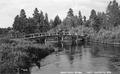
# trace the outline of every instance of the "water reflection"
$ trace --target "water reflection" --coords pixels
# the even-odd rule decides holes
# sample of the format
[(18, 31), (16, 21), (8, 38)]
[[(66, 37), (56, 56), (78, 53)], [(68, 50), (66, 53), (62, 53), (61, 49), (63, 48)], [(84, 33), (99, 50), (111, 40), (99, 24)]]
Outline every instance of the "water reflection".
[(100, 72), (100, 71), (104, 72), (111, 71), (112, 73), (113, 74), (120, 74), (119, 69), (118, 69), (120, 65), (117, 65), (116, 67), (115, 63), (119, 63), (120, 61), (120, 60), (118, 60), (120, 56), (120, 49), (119, 51), (120, 47), (118, 46), (107, 45), (97, 44), (89, 43), (89, 44), (73, 46), (69, 45), (63, 45), (59, 44), (54, 47), (59, 51), (55, 51), (57, 52), (45, 58), (44, 61), (44, 62), (48, 61), (46, 62), (51, 62), (51, 63), (43, 67), (42, 66), (40, 70), (38, 69), (34, 69), (33, 67), (32, 74), (60, 74), (60, 72), (72, 72), (70, 71), (75, 72), (75, 71), (80, 72)]

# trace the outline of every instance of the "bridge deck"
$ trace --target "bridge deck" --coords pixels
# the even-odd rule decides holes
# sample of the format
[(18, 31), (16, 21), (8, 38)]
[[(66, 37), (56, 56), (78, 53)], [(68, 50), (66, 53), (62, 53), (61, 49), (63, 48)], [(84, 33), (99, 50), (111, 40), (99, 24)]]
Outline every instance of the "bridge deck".
[(47, 40), (59, 40), (60, 37), (60, 40), (71, 40), (75, 39), (73, 40), (77, 39), (80, 40), (84, 38), (84, 35), (72, 34), (68, 32), (66, 33), (61, 33), (63, 34), (57, 33), (39, 33), (29, 34), (24, 36), (25, 39), (32, 39), (41, 38), (45, 38)]

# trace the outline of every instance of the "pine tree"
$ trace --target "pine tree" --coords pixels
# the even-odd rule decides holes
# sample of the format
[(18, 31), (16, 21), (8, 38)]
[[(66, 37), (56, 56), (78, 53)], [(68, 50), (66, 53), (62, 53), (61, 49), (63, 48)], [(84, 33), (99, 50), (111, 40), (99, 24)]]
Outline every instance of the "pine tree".
[[(40, 14), (38, 9), (36, 7), (33, 14), (33, 16), (34, 24), (31, 24), (32, 27), (33, 25), (34, 31), (35, 32), (39, 32), (39, 28), (40, 20)], [(32, 19), (30, 19), (31, 21), (32, 21)], [(30, 23), (29, 22), (29, 24), (30, 24)], [(32, 23), (32, 22), (31, 22), (31, 23)]]
[(117, 26), (120, 24), (120, 15), (119, 17), (120, 13), (118, 2), (115, 1), (117, 0), (114, 0), (110, 2), (107, 8), (107, 11), (106, 11), (109, 24), (110, 27)]
[(78, 18), (79, 16), (78, 21), (81, 26), (83, 23), (81, 12), (80, 10), (79, 13)]
[(97, 32), (101, 29), (101, 25), (103, 24), (103, 20), (102, 17), (96, 17), (93, 24), (92, 25), (93, 29)]
[(29, 17), (28, 20), (27, 26), (25, 28), (25, 33), (29, 34), (30, 33), (35, 33), (36, 28), (34, 19)]
[(21, 9), (20, 14), (21, 19), (22, 18), (26, 18), (26, 14), (24, 9)]
[(16, 30), (20, 30), (19, 27), (19, 15), (17, 15), (14, 20), (13, 26), (13, 30), (18, 31)]
[(61, 24), (61, 20), (58, 15), (55, 17), (53, 24), (53, 27), (57, 27), (56, 26)]
[(40, 18), (39, 25), (38, 23), (39, 27), (40, 32), (44, 32), (45, 31), (44, 28), (45, 28), (44, 17), (42, 10), (39, 16)]
[(93, 9), (91, 12), (90, 18), (88, 19), (92, 20), (96, 19), (97, 15), (96, 16), (96, 11)]
[(46, 12), (45, 17), (45, 24), (49, 25), (48, 14)]
[(50, 28), (48, 17), (48, 14), (46, 12), (44, 21), (45, 25), (45, 31), (48, 31)]
[(101, 24), (101, 26), (100, 24), (101, 28), (106, 29), (108, 29), (108, 26), (106, 26), (110, 23), (107, 22), (107, 17), (105, 13), (103, 12), (98, 12), (97, 17), (100, 18)]
[(54, 28), (53, 27), (54, 20), (52, 19), (50, 19), (50, 29)]
[(21, 9), (20, 13), (20, 17), (19, 15), (16, 16), (14, 21), (13, 28), (16, 32), (17, 31), (24, 33), (22, 32), (25, 32), (25, 28), (27, 25), (27, 21), (26, 14), (24, 9)]
[(27, 25), (27, 21), (26, 14), (24, 9), (21, 9), (20, 14), (19, 22), (19, 26), (20, 30), (18, 31), (22, 32), (25, 32), (25, 28)]
[(79, 13), (79, 18), (82, 19), (82, 15), (80, 10)]
[(39, 12), (37, 8), (35, 8), (33, 15), (34, 21), (35, 19), (36, 25), (39, 21)]
[(91, 26), (95, 25), (95, 23), (97, 16), (96, 12), (93, 8), (91, 11), (91, 13), (89, 19), (90, 23), (89, 26)]
[(84, 16), (83, 18), (84, 20), (84, 24), (87, 20), (86, 19), (86, 16)]
[(68, 17), (70, 17), (74, 16), (73, 10), (74, 9), (70, 8), (67, 14)]

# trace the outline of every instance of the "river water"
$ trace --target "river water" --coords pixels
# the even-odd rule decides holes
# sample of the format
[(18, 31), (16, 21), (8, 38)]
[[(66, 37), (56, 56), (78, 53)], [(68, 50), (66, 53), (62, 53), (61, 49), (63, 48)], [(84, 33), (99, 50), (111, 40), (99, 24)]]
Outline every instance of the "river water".
[[(39, 69), (36, 67), (32, 68), (31, 74), (75, 74), (76, 71), (76, 74), (120, 74), (120, 69), (119, 65), (120, 59), (119, 61), (120, 55), (120, 46), (106, 45), (99, 44), (93, 43), (85, 43), (87, 44), (71, 45), (58, 45), (56, 46), (55, 44), (54, 48), (56, 49), (56, 52), (48, 56), (44, 59), (41, 62), (42, 67)], [(81, 71), (83, 73), (80, 73)], [(97, 73), (100, 72), (102, 73)], [(77, 73), (78, 71), (79, 73)]]

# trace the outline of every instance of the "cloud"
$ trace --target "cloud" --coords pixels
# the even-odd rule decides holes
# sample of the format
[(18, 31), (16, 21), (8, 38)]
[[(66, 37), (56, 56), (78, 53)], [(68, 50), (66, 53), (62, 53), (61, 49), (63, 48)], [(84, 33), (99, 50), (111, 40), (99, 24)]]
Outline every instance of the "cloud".
[(50, 19), (51, 18), (53, 19), (57, 14), (62, 18), (64, 18), (66, 15), (69, 8), (73, 8), (75, 14), (78, 14), (78, 11), (81, 10), (82, 14), (88, 17), (90, 14), (91, 9), (94, 9), (98, 11), (105, 11), (105, 9), (109, 1), (110, 0), (1, 0), (0, 3), (0, 27), (5, 27), (12, 26), (13, 20), (14, 22), (14, 17), (19, 14), (21, 9), (25, 9), (26, 13), (28, 16), (32, 16), (34, 9), (35, 8), (37, 7), (39, 10), (43, 10), (43, 12), (47, 12)]

